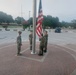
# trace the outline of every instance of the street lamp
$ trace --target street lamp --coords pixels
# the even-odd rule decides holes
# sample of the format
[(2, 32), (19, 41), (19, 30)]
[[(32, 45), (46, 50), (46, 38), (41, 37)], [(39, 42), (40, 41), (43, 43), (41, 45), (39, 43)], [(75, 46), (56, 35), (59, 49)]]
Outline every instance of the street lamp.
[(30, 18), (30, 12), (32, 11), (29, 11), (29, 20)]
[(29, 31), (30, 29), (30, 12), (32, 11), (29, 11)]

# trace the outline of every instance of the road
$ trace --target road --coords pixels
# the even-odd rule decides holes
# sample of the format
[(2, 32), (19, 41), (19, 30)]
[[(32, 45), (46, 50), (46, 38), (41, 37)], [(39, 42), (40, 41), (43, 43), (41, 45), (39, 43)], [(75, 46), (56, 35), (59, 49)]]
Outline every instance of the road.
[[(18, 31), (14, 31), (11, 29), (10, 31), (6, 31), (4, 30), (0, 31), (0, 66), (1, 64), (0, 70), (0, 74), (3, 75), (27, 75), (25, 74), (30, 75), (48, 75), (46, 74), (51, 75), (76, 75), (76, 30), (74, 30), (74, 32), (70, 30), (67, 31), (63, 30), (62, 33), (54, 33), (54, 30), (51, 30), (51, 32), (48, 31), (48, 36), (49, 34), (48, 41), (48, 52), (46, 55), (45, 53), (43, 57), (39, 57), (36, 53), (36, 55), (32, 55), (30, 54), (31, 52), (29, 49), (28, 37), (30, 32), (28, 30), (22, 31), (22, 39), (23, 43), (22, 48), (22, 56), (18, 57), (16, 55), (16, 40), (18, 33)], [(39, 41), (38, 36), (36, 36), (36, 39), (37, 40), (35, 41)], [(38, 44), (39, 46), (38, 42), (37, 43), (37, 54), (38, 52)], [(24, 66), (25, 65), (27, 66)]]
[[(51, 32), (48, 31), (49, 39), (48, 37), (48, 42), (51, 44), (63, 45), (68, 44), (76, 44), (76, 33), (74, 32), (70, 32), (69, 30), (69, 32), (55, 33), (53, 31)], [(1, 31), (0, 32), (0, 44), (8, 43), (12, 42), (16, 42), (16, 38), (18, 34), (17, 31), (11, 31), (13, 30), (7, 31), (3, 31), (5, 30)], [(30, 32), (27, 30), (26, 30), (22, 32), (22, 41), (28, 41), (28, 37)], [(36, 36), (36, 40), (38, 41), (38, 36)]]

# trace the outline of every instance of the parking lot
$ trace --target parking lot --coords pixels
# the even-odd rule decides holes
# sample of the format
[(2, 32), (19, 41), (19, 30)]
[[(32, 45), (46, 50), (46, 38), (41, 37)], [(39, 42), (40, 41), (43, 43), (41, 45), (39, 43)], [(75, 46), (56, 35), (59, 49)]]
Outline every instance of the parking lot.
[[(76, 30), (62, 30), (62, 32), (60, 33), (56, 33), (55, 34), (54, 29), (49, 30), (51, 31), (47, 30), (48, 32), (49, 37), (48, 42), (51, 44), (66, 45), (64, 44), (76, 44)], [(5, 31), (4, 28), (1, 32), (0, 30), (0, 44), (2, 44), (12, 42), (16, 42), (16, 38), (18, 34), (18, 31), (22, 29), (17, 29), (17, 31), (13, 31), (13, 29), (10, 29), (10, 31)], [(26, 41), (28, 41), (28, 37), (30, 32), (27, 30), (23, 31), (22, 32), (22, 38), (23, 42)], [(36, 41), (39, 41), (39, 39), (37, 35), (36, 37)]]
[(48, 41), (48, 52), (43, 54), (45, 55), (43, 56), (38, 56), (39, 46), (39, 40), (37, 35), (36, 40), (36, 50), (37, 54), (35, 55), (31, 55), (31, 51), (29, 49), (29, 44), (28, 37), (30, 32), (28, 30), (22, 31), (22, 39), (23, 43), (21, 52), (22, 54), (22, 56), (17, 56), (17, 51), (16, 38), (18, 34), (17, 32), (19, 31), (13, 31), (12, 29), (9, 31), (4, 31), (6, 30), (0, 31), (0, 66), (1, 64), (0, 69), (0, 75), (76, 75), (76, 34), (74, 29), (74, 31), (72, 30), (62, 30), (62, 33), (55, 33), (54, 30), (51, 30), (50, 33), (48, 29), (48, 36), (49, 34)]

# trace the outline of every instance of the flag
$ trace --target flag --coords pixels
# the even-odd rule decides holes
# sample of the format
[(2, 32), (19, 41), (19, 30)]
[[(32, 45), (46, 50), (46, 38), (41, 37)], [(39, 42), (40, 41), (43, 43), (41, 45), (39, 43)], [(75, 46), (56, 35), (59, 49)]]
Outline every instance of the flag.
[(41, 0), (40, 1), (39, 6), (38, 17), (37, 21), (36, 32), (39, 37), (41, 37), (42, 31), (42, 24), (43, 18), (42, 5)]

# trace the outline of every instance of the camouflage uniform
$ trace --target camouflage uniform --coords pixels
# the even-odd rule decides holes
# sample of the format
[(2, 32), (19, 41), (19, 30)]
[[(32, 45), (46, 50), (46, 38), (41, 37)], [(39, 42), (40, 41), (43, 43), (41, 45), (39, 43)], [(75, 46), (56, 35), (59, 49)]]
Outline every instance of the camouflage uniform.
[(30, 50), (32, 50), (32, 41), (33, 35), (31, 33), (29, 36), (30, 46)]
[[(17, 54), (20, 55), (21, 48), (22, 42), (21, 36), (20, 34), (17, 38), (17, 47), (18, 51)], [(21, 34), (21, 32), (18, 33)]]
[(43, 49), (45, 45), (45, 39), (43, 35), (42, 38), (38, 39), (40, 40), (39, 50), (40, 48), (39, 52), (39, 55), (43, 55)]
[(45, 36), (44, 34), (45, 41), (44, 52), (47, 52), (47, 48), (48, 40), (48, 34), (46, 34)]

